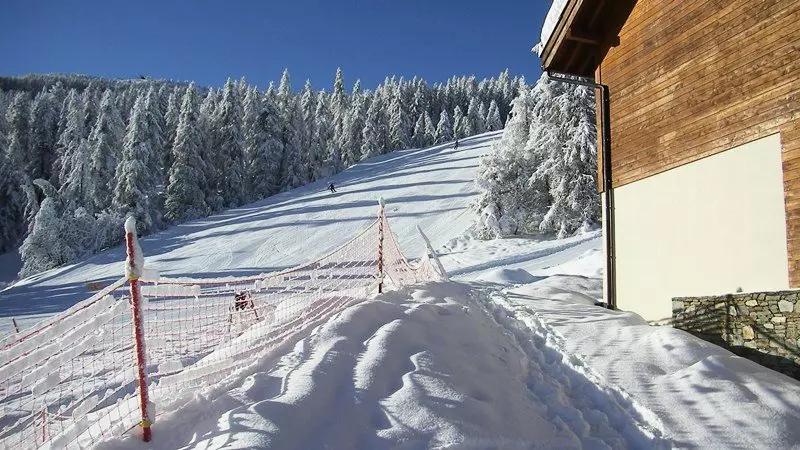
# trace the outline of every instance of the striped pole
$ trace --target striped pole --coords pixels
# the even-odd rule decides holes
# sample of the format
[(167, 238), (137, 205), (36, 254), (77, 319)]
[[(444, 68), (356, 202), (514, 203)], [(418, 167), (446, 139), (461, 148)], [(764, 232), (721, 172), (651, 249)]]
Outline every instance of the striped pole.
[(151, 419), (148, 413), (148, 398), (147, 377), (145, 371), (146, 363), (143, 325), (142, 302), (139, 281), (143, 267), (143, 257), (137, 239), (135, 227), (135, 220), (132, 216), (125, 221), (126, 241), (126, 276), (129, 281), (134, 331), (135, 347), (137, 363), (141, 418), (140, 425), (142, 429), (144, 442), (149, 442), (151, 438)]
[(383, 256), (384, 234), (385, 203), (384, 199), (381, 197), (379, 200), (380, 209), (379, 210), (379, 221), (378, 228), (379, 232), (378, 251), (378, 293), (382, 293), (383, 289), (383, 279), (384, 275), (383, 270)]

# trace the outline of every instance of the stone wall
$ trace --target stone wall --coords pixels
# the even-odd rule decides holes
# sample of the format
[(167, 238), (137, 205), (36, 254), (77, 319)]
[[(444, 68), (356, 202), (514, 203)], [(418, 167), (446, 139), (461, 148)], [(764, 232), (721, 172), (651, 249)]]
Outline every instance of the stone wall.
[(733, 352), (800, 380), (800, 291), (781, 291), (764, 293), (743, 293), (718, 296), (673, 298), (673, 327), (684, 330), (709, 341), (727, 348)]

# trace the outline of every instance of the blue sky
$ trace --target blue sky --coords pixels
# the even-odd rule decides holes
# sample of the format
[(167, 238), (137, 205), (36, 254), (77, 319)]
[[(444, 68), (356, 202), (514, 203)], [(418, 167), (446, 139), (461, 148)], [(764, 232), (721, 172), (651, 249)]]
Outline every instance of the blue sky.
[(290, 71), (295, 89), (300, 89), (307, 77), (316, 88), (330, 89), (336, 68), (341, 65), (348, 89), (357, 77), (365, 88), (374, 88), (386, 75), (421, 76), (431, 83), (456, 75), (494, 76), (507, 66), (513, 75), (522, 74), (531, 82), (540, 76), (539, 61), (529, 50), (536, 43), (550, 0), (488, 1), (382, 0), (194, 1), (138, 1), (1, 0), (0, 15), (0, 76), (34, 73), (80, 73), (105, 77), (126, 78), (142, 75), (180, 80), (194, 80), (205, 86), (221, 86), (227, 77), (246, 77), (249, 82), (265, 87), (270, 80), (277, 81), (285, 67)]

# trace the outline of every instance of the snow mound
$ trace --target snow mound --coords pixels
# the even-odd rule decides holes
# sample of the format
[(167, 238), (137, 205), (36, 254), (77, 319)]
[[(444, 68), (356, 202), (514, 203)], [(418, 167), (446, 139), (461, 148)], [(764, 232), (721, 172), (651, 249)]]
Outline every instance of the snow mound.
[(555, 301), (593, 305), (602, 301), (602, 279), (596, 278), (591, 278), (574, 275), (556, 275), (544, 278), (539, 277), (539, 281), (516, 289), (515, 292), (525, 297)]
[(557, 265), (540, 271), (536, 274), (543, 275), (577, 275), (589, 278), (602, 278), (603, 274), (603, 257), (602, 249), (598, 248), (591, 248), (576, 258)]
[(520, 268), (516, 269), (496, 269), (483, 274), (477, 277), (476, 280), (483, 281), (491, 283), (509, 285), (523, 284), (532, 283), (540, 279), (532, 275), (525, 270)]
[[(171, 432), (161, 434), (151, 443), (154, 448), (202, 447), (271, 448), (539, 448), (660, 448), (665, 444), (654, 428), (645, 422), (621, 393), (596, 385), (573, 356), (563, 352), (541, 324), (534, 330), (498, 309), (479, 291), (460, 283), (440, 282), (383, 294), (367, 302), (351, 306), (308, 335), (280, 357), (262, 361), (259, 367), (242, 377), (233, 389), (213, 396), (200, 391), (190, 403), (159, 418), (159, 428)], [(132, 436), (100, 447), (140, 448), (140, 442)]]

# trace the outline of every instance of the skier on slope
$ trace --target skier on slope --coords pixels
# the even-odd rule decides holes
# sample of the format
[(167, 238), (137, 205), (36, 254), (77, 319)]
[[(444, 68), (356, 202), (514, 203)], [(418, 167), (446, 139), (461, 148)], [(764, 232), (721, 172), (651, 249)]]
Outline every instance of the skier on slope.
[(334, 184), (332, 181), (328, 183), (328, 188), (332, 194), (336, 192), (334, 185)]
[(456, 150), (458, 149), (459, 143), (458, 139), (455, 139), (454, 145), (453, 149)]

